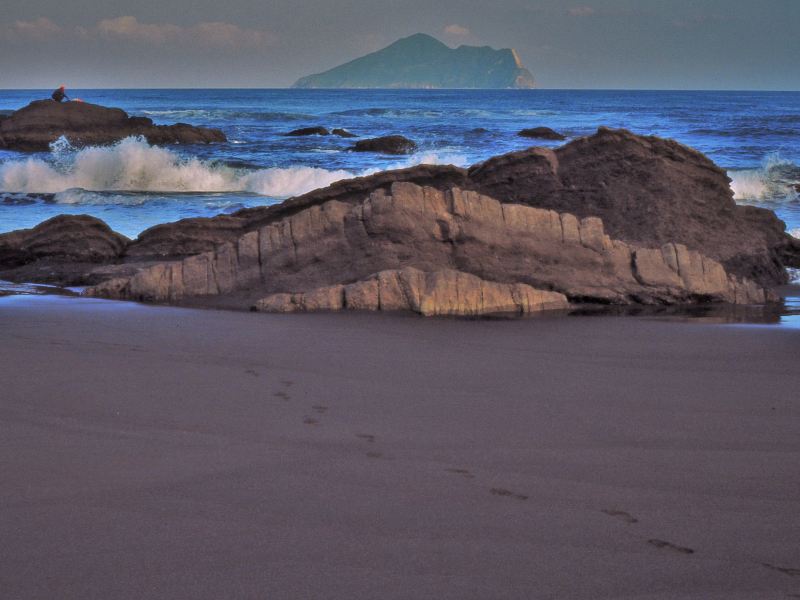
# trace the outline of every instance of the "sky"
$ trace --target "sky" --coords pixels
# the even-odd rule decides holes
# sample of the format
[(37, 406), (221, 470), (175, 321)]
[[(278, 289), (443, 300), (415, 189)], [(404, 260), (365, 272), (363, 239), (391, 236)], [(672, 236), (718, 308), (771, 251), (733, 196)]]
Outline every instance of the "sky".
[(287, 87), (301, 76), (320, 72), (387, 45), (397, 39), (418, 32), (430, 33), (453, 47), (463, 44), (515, 48), (542, 88), (800, 90), (800, 0), (459, 0), (141, 0), (4, 0), (0, 18), (0, 88), (51, 88), (63, 83), (72, 88), (153, 87)]

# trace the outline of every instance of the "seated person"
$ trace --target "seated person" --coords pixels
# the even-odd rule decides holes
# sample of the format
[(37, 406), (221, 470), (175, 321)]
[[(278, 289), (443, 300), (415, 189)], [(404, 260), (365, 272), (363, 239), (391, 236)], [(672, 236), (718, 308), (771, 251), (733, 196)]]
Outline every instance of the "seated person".
[(60, 103), (65, 99), (70, 100), (70, 98), (66, 95), (65, 90), (65, 86), (61, 85), (58, 89), (53, 92), (51, 96), (53, 100)]

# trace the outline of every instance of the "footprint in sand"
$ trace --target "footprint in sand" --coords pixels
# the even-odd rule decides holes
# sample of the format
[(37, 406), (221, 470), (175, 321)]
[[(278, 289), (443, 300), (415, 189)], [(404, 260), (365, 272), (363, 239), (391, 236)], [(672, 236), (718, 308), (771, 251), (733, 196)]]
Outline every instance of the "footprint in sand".
[(509, 490), (501, 488), (492, 488), (490, 491), (491, 494), (499, 496), (512, 498), (520, 500), (527, 500), (529, 496), (518, 494)]
[(602, 512), (607, 515), (613, 517), (617, 518), (627, 523), (632, 524), (637, 523), (639, 520), (627, 512), (618, 510), (608, 509), (603, 509)]
[(282, 391), (279, 391), (272, 394), (274, 395), (272, 396), (280, 398), (286, 401), (290, 400), (291, 398), (286, 392)]
[[(800, 568), (796, 568), (784, 567), (774, 565), (767, 563), (761, 563), (761, 565), (769, 569), (777, 571), (793, 577), (800, 577)], [(799, 595), (795, 597), (800, 597)]]
[(657, 548), (671, 550), (671, 551), (683, 554), (693, 554), (695, 551), (692, 549), (685, 547), (678, 546), (667, 541), (656, 539), (651, 539), (646, 541)]
[(469, 471), (465, 469), (453, 468), (448, 468), (444, 471), (451, 473), (463, 476), (465, 478), (472, 479), (476, 476)]
[(291, 387), (295, 382), (291, 380), (281, 380), (280, 383), (285, 386), (287, 387)]
[(370, 458), (375, 458), (375, 459), (384, 457), (383, 456), (383, 454), (379, 452), (368, 452), (367, 451), (366, 456)]
[(258, 378), (259, 374), (256, 370), (252, 369), (246, 369), (244, 372), (244, 373)]
[(356, 437), (364, 440), (370, 443), (374, 443), (376, 439), (376, 436), (371, 434), (356, 434)]
[(307, 416), (303, 418), (303, 423), (307, 425), (317, 425), (320, 423), (317, 419)]
[(327, 412), (328, 408), (327, 406), (319, 405), (315, 405), (311, 407), (315, 412), (319, 414), (323, 414)]

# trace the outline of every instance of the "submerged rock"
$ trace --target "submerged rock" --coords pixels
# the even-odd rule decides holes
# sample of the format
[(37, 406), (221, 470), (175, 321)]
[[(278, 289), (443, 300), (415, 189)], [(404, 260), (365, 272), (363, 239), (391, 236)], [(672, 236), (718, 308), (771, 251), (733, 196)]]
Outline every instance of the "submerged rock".
[(304, 128), (296, 129), (283, 135), (293, 137), (310, 136), (314, 135), (327, 136), (331, 134), (331, 133), (327, 128), (321, 126), (309, 127)]
[(397, 135), (392, 135), (358, 141), (351, 149), (357, 152), (373, 152), (396, 155), (409, 154), (413, 153), (417, 147), (416, 143), (403, 136)]
[(54, 141), (63, 136), (74, 146), (104, 145), (113, 143), (130, 136), (144, 136), (150, 144), (195, 144), (227, 141), (222, 130), (198, 127), (182, 123), (171, 125), (154, 125), (151, 119), (143, 117), (131, 117), (121, 109), (105, 107), (84, 102), (66, 102), (60, 103), (50, 100), (40, 100), (31, 103), (0, 121), (0, 148), (25, 151), (46, 151)]
[(332, 129), (332, 134), (344, 138), (353, 138), (358, 137), (357, 135), (344, 129), (340, 128)]
[(535, 128), (523, 129), (517, 134), (521, 137), (559, 141), (568, 139), (565, 136), (548, 127), (537, 127)]

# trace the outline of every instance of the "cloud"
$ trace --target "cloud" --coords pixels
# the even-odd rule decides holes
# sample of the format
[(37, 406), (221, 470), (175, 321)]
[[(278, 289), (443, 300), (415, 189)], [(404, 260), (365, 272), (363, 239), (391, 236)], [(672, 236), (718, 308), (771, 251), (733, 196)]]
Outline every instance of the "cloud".
[(59, 34), (85, 41), (100, 40), (114, 42), (124, 42), (154, 46), (177, 45), (190, 45), (214, 48), (253, 48), (272, 45), (276, 38), (271, 32), (244, 28), (234, 24), (223, 22), (203, 22), (188, 26), (184, 26), (170, 23), (143, 23), (133, 16), (121, 16), (113, 18), (103, 19), (91, 26), (81, 26), (65, 29), (47, 18), (42, 18), (31, 21), (18, 21), (9, 27), (0, 28), (0, 39), (15, 41), (34, 39), (44, 39)]
[(123, 16), (111, 19), (105, 19), (98, 22), (94, 29), (101, 36), (107, 39), (119, 39), (144, 42), (154, 44), (161, 44), (174, 39), (182, 35), (183, 29), (177, 25), (169, 24), (150, 24), (140, 23), (134, 16)]
[(568, 10), (569, 16), (576, 17), (587, 17), (595, 14), (595, 8), (588, 6), (576, 6), (578, 7), (573, 7)]
[(444, 27), (443, 31), (445, 34), (460, 37), (471, 35), (471, 31), (467, 28), (463, 26), (456, 24), (451, 24)]
[(62, 28), (51, 20), (44, 17), (41, 17), (30, 21), (16, 21), (12, 25), (5, 27), (0, 27), (0, 38), (14, 41), (25, 40), (39, 40), (48, 38), (62, 33)]

